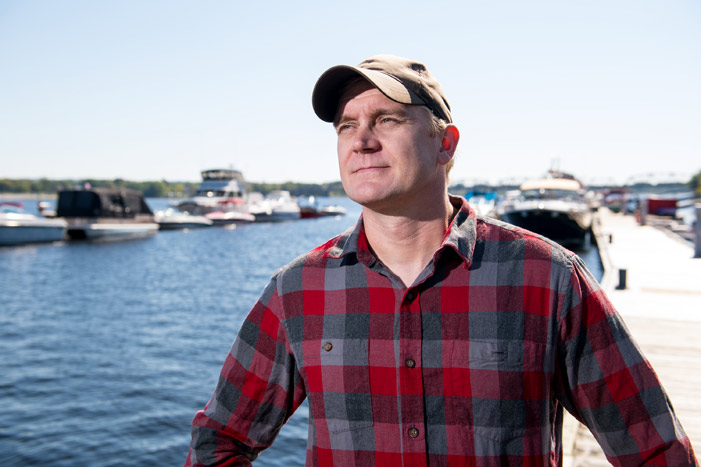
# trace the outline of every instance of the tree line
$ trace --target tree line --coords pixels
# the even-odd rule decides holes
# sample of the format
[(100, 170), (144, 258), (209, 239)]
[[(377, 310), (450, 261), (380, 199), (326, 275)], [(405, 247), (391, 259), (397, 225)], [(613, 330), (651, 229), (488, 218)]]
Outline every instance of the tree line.
[[(63, 189), (81, 188), (86, 186), (112, 188), (127, 188), (142, 192), (145, 197), (187, 197), (193, 195), (200, 182), (145, 181), (141, 182), (118, 179), (111, 180), (95, 179), (71, 180), (51, 180), (43, 178), (38, 180), (26, 179), (0, 179), (0, 194), (6, 193), (51, 194)], [(294, 196), (312, 196), (321, 197), (346, 196), (340, 181), (319, 184), (290, 182), (279, 183), (247, 182), (248, 190), (260, 192), (266, 194), (274, 190), (287, 190)], [(461, 194), (470, 189), (481, 189), (487, 191), (496, 191), (519, 187), (495, 186), (473, 186), (469, 187), (458, 184), (451, 186), (450, 191), (457, 194)], [(647, 191), (666, 187), (663, 191), (672, 191), (683, 186), (682, 184), (665, 184), (669, 187), (639, 183), (629, 187), (635, 191)], [(699, 171), (685, 185), (701, 197), (701, 171)], [(588, 187), (594, 189), (598, 189), (606, 187)]]
[[(124, 189), (132, 189), (143, 193), (144, 197), (187, 197), (193, 195), (200, 183), (196, 182), (140, 181), (131, 181), (120, 179), (109, 180), (99, 179), (64, 180), (52, 180), (43, 178), (38, 180), (26, 179), (0, 179), (0, 194), (6, 193), (37, 194), (52, 194), (60, 190), (82, 188), (86, 187)], [(266, 194), (273, 190), (287, 190), (294, 196), (346, 196), (340, 181), (320, 184), (288, 182), (282, 183), (261, 183), (251, 182), (247, 183), (248, 191), (256, 191)]]

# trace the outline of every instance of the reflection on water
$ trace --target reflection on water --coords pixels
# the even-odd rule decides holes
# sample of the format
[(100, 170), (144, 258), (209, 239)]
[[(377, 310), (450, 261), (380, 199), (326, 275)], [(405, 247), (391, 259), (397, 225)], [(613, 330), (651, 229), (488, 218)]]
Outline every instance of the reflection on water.
[[(191, 418), (208, 400), (215, 385), (222, 362), (246, 313), (259, 295), (274, 270), (353, 224), (359, 214), (358, 205), (343, 199), (349, 216), (298, 221), (281, 224), (254, 224), (232, 229), (217, 228), (162, 232), (152, 238), (129, 242), (94, 244), (82, 242), (0, 248), (0, 352), (3, 356), (0, 368), (0, 453), (3, 465), (100, 466), (139, 465), (182, 465), (186, 456)], [(304, 404), (282, 430), (274, 446), (262, 454), (256, 465), (303, 465), (306, 445), (308, 410)], [(580, 252), (597, 277), (601, 276), (596, 248)], [(155, 210), (166, 207), (165, 200), (149, 200)]]

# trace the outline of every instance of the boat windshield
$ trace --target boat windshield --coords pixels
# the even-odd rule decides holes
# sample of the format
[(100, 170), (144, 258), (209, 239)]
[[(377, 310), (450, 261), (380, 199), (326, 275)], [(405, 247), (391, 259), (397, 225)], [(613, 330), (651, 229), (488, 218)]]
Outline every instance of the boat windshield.
[(550, 199), (569, 200), (573, 200), (578, 198), (577, 193), (569, 190), (560, 190), (540, 189), (538, 190), (526, 190), (521, 193), (522, 198), (526, 200), (546, 200)]

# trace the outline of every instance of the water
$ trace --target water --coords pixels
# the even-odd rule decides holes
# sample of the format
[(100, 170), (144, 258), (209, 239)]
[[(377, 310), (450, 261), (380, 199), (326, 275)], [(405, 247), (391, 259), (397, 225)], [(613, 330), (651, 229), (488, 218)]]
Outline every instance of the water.
[[(203, 407), (215, 386), (221, 364), (245, 316), (275, 269), (355, 223), (360, 207), (346, 199), (326, 200), (321, 203), (340, 203), (350, 211), (346, 217), (302, 220), (278, 224), (253, 224), (232, 229), (216, 228), (186, 231), (165, 231), (145, 240), (95, 244), (84, 242), (0, 248), (0, 402), (0, 455), (7, 466), (90, 466), (182, 465), (187, 454), (190, 423), (195, 412)], [(286, 466), (304, 465), (308, 414), (306, 403), (295, 413), (270, 449), (262, 453), (255, 465)], [(595, 248), (580, 253), (596, 275), (601, 277), (601, 268)], [(167, 200), (148, 200), (153, 209), (166, 208)], [(26, 203), (29, 211), (35, 209), (31, 202)]]

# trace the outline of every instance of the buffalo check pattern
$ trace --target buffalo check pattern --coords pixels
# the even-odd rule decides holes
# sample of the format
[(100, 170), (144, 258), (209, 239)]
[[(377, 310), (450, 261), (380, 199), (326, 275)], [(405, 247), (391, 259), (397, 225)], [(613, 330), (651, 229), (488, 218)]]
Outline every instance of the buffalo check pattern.
[(408, 288), (371, 253), (361, 221), (353, 228), (277, 271), (246, 319), (226, 359), (213, 397), (193, 421), (191, 449), (185, 465), (248, 465), (266, 447), (305, 398), (309, 399), (310, 417), (306, 462), (307, 466), (561, 465), (563, 407), (588, 426), (613, 465), (696, 465), (693, 450), (658, 379), (596, 281), (576, 255), (535, 234), (494, 220), (478, 217), (463, 198), (451, 197), (451, 202), (459, 208), (439, 250), (414, 283)]

